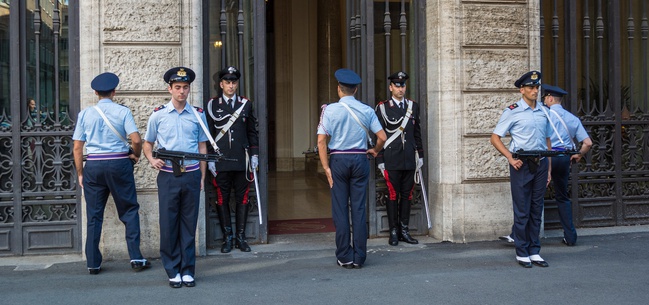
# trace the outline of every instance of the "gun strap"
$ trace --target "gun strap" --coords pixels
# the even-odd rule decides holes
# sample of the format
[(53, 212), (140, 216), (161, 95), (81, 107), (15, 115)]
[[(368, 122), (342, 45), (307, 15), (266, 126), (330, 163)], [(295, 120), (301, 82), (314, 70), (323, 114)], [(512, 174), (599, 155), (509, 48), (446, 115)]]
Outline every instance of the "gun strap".
[(194, 107), (191, 107), (195, 116), (197, 119), (201, 127), (206, 135), (212, 146), (216, 153), (217, 152), (219, 151), (219, 149), (217, 145), (216, 142), (212, 137), (209, 131), (205, 125), (203, 121), (198, 114), (198, 113)]
[(102, 118), (107, 126), (111, 129), (113, 133), (119, 137), (126, 145), (130, 147), (130, 145), (126, 139), (118, 132), (108, 119), (104, 113), (99, 107), (100, 106), (96, 105), (92, 108), (95, 108), (96, 110)]
[[(565, 129), (571, 141), (572, 145), (572, 149), (576, 149), (576, 145), (570, 132), (565, 122), (558, 113), (554, 110), (550, 109), (550, 112), (554, 114), (561, 123)], [(551, 123), (553, 122), (551, 121), (550, 121)]]
[[(562, 141), (561, 136), (558, 132), (556, 128), (552, 122), (552, 120), (551, 120), (547, 110), (545, 109), (545, 105), (541, 104), (537, 102), (537, 107), (541, 107), (541, 108), (545, 115), (548, 120), (548, 122), (551, 126), (553, 130), (559, 139), (559, 141), (563, 144), (564, 144), (563, 139)], [(551, 149), (551, 147), (548, 148)]]
[(369, 142), (371, 146), (374, 146), (370, 133), (367, 127), (361, 123), (359, 118), (358, 117), (350, 107), (345, 103), (341, 101), (339, 101), (340, 104), (344, 106), (358, 124), (366, 133), (368, 138), (368, 142)]

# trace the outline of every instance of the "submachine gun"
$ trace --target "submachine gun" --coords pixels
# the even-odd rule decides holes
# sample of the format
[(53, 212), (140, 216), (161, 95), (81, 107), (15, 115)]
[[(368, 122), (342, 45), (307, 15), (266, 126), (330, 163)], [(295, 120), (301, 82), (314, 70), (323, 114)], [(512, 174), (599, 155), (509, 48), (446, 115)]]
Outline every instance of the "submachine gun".
[(196, 160), (209, 162), (210, 161), (220, 162), (221, 161), (237, 161), (237, 159), (228, 158), (224, 157), (222, 153), (218, 152), (211, 154), (191, 153), (179, 151), (166, 150), (165, 148), (159, 148), (152, 152), (152, 156), (159, 159), (168, 160), (172, 163), (173, 172), (175, 176), (181, 176), (183, 172), (185, 172), (184, 160)]
[(580, 150), (530, 150), (526, 151), (522, 149), (520, 149), (512, 154), (512, 158), (528, 161), (530, 171), (535, 172), (539, 164), (540, 158), (545, 157), (550, 157), (571, 156), (576, 154), (580, 154)]

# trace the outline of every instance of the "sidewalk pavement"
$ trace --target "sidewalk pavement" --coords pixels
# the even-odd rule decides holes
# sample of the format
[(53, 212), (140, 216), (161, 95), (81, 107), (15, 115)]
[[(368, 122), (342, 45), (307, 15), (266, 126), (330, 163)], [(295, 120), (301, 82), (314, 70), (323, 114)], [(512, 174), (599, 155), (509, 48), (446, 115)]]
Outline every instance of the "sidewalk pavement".
[(649, 226), (578, 229), (580, 235), (576, 247), (561, 245), (561, 231), (547, 231), (542, 241), (541, 255), (551, 267), (524, 269), (516, 263), (513, 245), (500, 241), (492, 241), (455, 244), (419, 236), (420, 244), (412, 245), (401, 243), (395, 247), (389, 246), (385, 238), (368, 240), (368, 258), (363, 269), (345, 269), (336, 265), (333, 234), (287, 235), (271, 236), (269, 245), (252, 245), (253, 252), (243, 253), (235, 249), (228, 255), (214, 250), (208, 256), (197, 258), (196, 287), (173, 289), (168, 286), (166, 276), (159, 259), (152, 259), (152, 269), (133, 273), (127, 260), (104, 261), (100, 275), (89, 275), (80, 255), (7, 257), (0, 258), (0, 299), (3, 304), (252, 304), (514, 304), (526, 303), (547, 304), (647, 304), (645, 290), (649, 283)]

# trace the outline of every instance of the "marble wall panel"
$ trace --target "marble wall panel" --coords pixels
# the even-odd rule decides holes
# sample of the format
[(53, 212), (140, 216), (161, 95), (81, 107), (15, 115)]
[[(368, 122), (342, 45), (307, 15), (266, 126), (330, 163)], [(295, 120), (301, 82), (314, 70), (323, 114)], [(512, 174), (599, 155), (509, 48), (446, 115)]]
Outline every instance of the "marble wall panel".
[(188, 23), (182, 21), (182, 1), (166, 0), (121, 0), (119, 1), (101, 1), (102, 5), (103, 25), (102, 30), (104, 42), (180, 42), (181, 33), (182, 27)]
[(181, 61), (181, 52), (180, 47), (154, 48), (128, 47), (121, 46), (119, 47), (106, 47), (104, 50), (104, 70), (116, 73), (120, 78), (120, 84), (118, 89), (122, 91), (162, 91), (166, 90), (166, 85), (163, 79), (164, 73), (171, 67), (179, 65)]
[(488, 45), (511, 46), (526, 46), (528, 43), (528, 20), (520, 17), (527, 15), (528, 8), (524, 5), (515, 6), (511, 5), (504, 9), (502, 5), (496, 5), (474, 4), (472, 3), (463, 5), (462, 10), (463, 45)]
[(529, 70), (529, 51), (526, 49), (485, 49), (481, 50), (471, 49), (464, 49), (462, 57), (464, 63), (463, 67), (464, 89), (474, 90), (487, 89), (515, 89), (514, 84), (515, 80)]
[(465, 134), (491, 134), (497, 123), (504, 109), (508, 106), (514, 103), (520, 99), (520, 93), (514, 88), (511, 93), (504, 92), (484, 93), (465, 93), (464, 98), (465, 115), (464, 128)]
[[(465, 160), (464, 173), (464, 180), (485, 180), (495, 178), (509, 178), (509, 171), (507, 159), (498, 152), (489, 142), (489, 137), (485, 137), (465, 138), (463, 142), (463, 160)], [(509, 138), (503, 138), (504, 145), (509, 147)]]

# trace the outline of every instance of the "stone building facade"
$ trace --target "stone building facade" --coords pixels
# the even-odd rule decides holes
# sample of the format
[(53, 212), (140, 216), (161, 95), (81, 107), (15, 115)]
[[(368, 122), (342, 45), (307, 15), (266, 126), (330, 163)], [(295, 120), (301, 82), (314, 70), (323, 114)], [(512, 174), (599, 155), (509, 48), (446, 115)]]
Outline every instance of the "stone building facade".
[[(521, 73), (540, 67), (539, 33), (539, 1), (426, 1), (425, 30), (427, 117), (427, 150), (428, 194), (431, 204), (432, 227), (427, 234), (437, 239), (455, 242), (490, 240), (508, 231), (511, 221), (511, 203), (506, 162), (489, 143), (489, 137), (502, 110), (519, 97), (512, 84)], [(183, 65), (198, 71), (203, 70), (203, 2), (198, 0), (144, 0), (140, 1), (119, 0), (115, 1), (79, 1), (80, 29), (81, 109), (93, 105), (95, 98), (87, 80), (104, 71), (111, 71), (120, 75), (121, 81), (116, 100), (131, 108), (141, 132), (145, 132), (148, 117), (154, 107), (166, 102), (169, 98), (162, 75), (169, 67)], [(141, 207), (142, 248), (146, 256), (157, 256), (159, 240), (157, 195), (154, 172), (144, 159), (136, 167), (135, 173)], [(126, 253), (122, 228), (113, 206), (108, 205), (102, 240), (104, 254), (108, 257), (124, 257)], [(200, 76), (192, 85), (190, 101), (200, 107), (204, 98), (201, 88), (203, 80)], [(199, 219), (199, 254), (206, 254), (204, 204)]]

